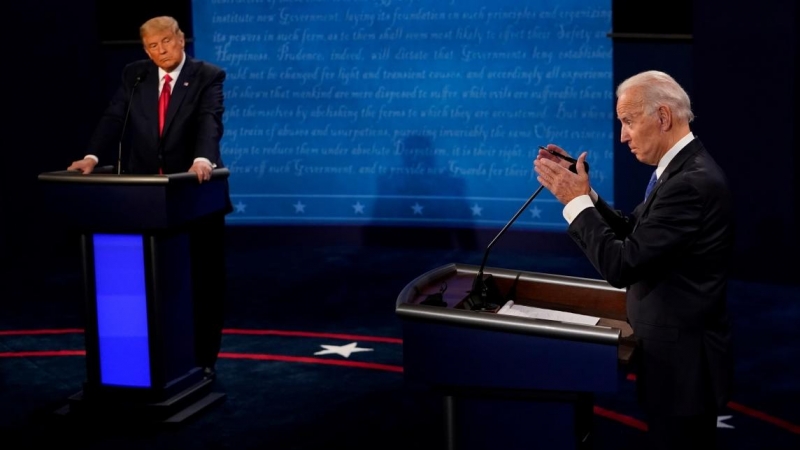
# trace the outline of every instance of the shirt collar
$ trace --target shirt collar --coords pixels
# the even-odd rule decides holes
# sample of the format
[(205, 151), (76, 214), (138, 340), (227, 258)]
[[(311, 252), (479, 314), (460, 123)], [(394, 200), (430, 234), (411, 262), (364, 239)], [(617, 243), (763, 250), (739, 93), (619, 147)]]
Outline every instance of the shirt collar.
[(682, 138), (662, 157), (657, 166), (656, 171), (657, 177), (660, 177), (668, 165), (671, 161), (679, 152), (682, 149), (690, 142), (695, 138), (691, 131)]

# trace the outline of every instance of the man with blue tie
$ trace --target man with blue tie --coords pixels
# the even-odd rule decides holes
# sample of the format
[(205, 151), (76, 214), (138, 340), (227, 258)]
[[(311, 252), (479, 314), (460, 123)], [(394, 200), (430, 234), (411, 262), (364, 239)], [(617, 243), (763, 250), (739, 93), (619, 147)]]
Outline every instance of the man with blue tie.
[[(724, 173), (690, 129), (694, 117), (688, 95), (672, 77), (660, 71), (645, 71), (623, 81), (617, 88), (617, 115), (621, 125), (621, 141), (627, 144), (638, 161), (656, 167), (643, 201), (629, 214), (614, 210), (590, 188), (589, 175), (582, 165), (588, 153), (584, 152), (578, 157), (577, 174), (567, 170), (570, 164), (542, 149), (534, 163), (539, 180), (563, 205), (569, 233), (604, 279), (615, 287), (626, 288), (627, 315), (637, 343), (633, 358), (637, 376), (637, 393), (646, 415), (653, 449), (714, 449), (717, 413), (728, 402), (733, 376), (731, 329), (726, 306), (726, 293), (734, 241), (734, 220), (733, 201)], [(567, 152), (551, 143), (547, 148), (562, 154)]]
[[(210, 180), (213, 169), (223, 167), (219, 144), (223, 133), (223, 83), (227, 74), (220, 67), (186, 56), (184, 35), (175, 19), (166, 15), (148, 20), (140, 28), (140, 36), (148, 58), (130, 63), (123, 70), (121, 84), (102, 116), (89, 142), (89, 153), (82, 159), (74, 162), (67, 168), (89, 175), (100, 162), (116, 163), (118, 173), (133, 174), (166, 174), (188, 172), (196, 174), (199, 183)], [(227, 211), (203, 219), (193, 227), (190, 237), (195, 316), (196, 360), (209, 377), (213, 377), (221, 340), (225, 288), (224, 235), (225, 215), (232, 210), (229, 198)]]

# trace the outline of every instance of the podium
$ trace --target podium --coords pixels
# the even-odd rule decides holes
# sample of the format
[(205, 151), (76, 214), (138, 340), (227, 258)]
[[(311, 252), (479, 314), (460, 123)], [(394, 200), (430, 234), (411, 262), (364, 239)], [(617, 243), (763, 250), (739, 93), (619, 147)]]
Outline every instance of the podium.
[(430, 388), (443, 397), (445, 442), (447, 449), (582, 449), (591, 448), (594, 393), (617, 391), (620, 371), (629, 361), (633, 350), (632, 330), (625, 320), (625, 291), (598, 280), (486, 267), (482, 274), (489, 276), (499, 292), (516, 304), (598, 317), (597, 325), (590, 325), (500, 314), (495, 311), (477, 311), (468, 309), (469, 295), (479, 270), (477, 266), (453, 263), (431, 270), (408, 283), (397, 297), (396, 313), (402, 321), (404, 377), (410, 383)]
[(162, 175), (122, 175), (65, 171), (41, 173), (38, 177), (45, 214), (55, 225), (68, 227), (80, 236), (85, 305), (85, 341), (87, 374), (82, 390), (69, 397), (67, 404), (56, 413), (112, 419), (128, 422), (179, 423), (224, 399), (224, 394), (212, 392), (212, 380), (207, 379), (195, 360), (190, 248), (189, 234), (195, 222), (209, 215), (224, 212), (228, 204), (227, 169), (215, 169), (209, 182), (199, 183), (194, 173)]

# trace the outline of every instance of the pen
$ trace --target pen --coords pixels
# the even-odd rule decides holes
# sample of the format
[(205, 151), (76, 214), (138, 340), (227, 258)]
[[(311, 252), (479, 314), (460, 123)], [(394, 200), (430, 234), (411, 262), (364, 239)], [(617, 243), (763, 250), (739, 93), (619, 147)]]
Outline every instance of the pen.
[[(539, 148), (546, 151), (551, 154), (568, 162), (571, 163), (569, 170), (573, 172), (573, 173), (577, 173), (576, 165), (578, 161), (575, 159), (557, 152), (543, 146), (539, 146)], [(589, 164), (584, 160), (584, 167), (586, 172), (589, 173)]]
[(575, 159), (557, 152), (553, 150), (547, 148), (543, 146), (539, 146), (539, 148), (548, 152), (551, 154), (571, 163), (575, 163), (578, 161)]

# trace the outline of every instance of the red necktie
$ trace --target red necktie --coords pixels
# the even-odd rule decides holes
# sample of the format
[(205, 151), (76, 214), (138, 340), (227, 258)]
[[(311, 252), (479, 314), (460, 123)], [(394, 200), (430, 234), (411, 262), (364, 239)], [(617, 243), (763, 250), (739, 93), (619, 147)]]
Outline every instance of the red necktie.
[(159, 135), (162, 135), (169, 102), (171, 94), (171, 90), (170, 83), (172, 79), (168, 73), (164, 77), (164, 83), (159, 100), (158, 109), (159, 107)]

